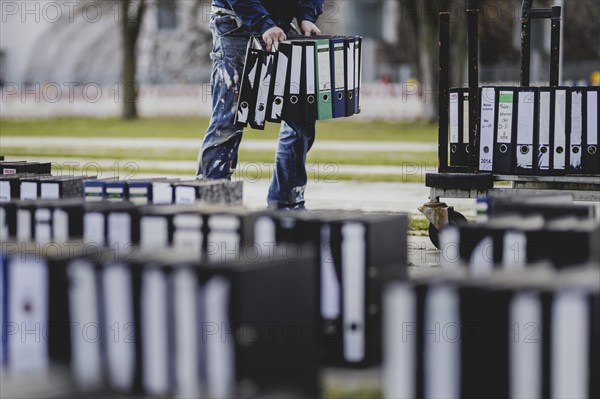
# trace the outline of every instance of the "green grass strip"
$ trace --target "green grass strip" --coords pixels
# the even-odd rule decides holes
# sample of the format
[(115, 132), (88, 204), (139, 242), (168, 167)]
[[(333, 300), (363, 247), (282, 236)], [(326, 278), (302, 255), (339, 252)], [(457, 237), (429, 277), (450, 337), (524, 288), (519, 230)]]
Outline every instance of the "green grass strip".
[[(132, 121), (126, 121), (116, 118), (62, 118), (27, 120), (0, 119), (0, 134), (4, 136), (33, 136), (44, 137), (61, 136), (105, 138), (115, 137), (132, 138), (156, 137), (173, 138), (202, 138), (209, 123), (208, 118), (185, 118), (166, 117), (162, 118), (145, 118)], [(332, 120), (317, 122), (317, 140), (332, 140), (355, 141), (360, 140), (381, 141), (436, 142), (437, 138), (437, 126), (432, 124), (413, 122), (381, 122), (363, 121), (351, 118), (345, 118), (341, 120)], [(275, 140), (278, 136), (279, 124), (269, 123), (264, 131), (248, 129), (244, 133), (246, 138), (256, 139)]]

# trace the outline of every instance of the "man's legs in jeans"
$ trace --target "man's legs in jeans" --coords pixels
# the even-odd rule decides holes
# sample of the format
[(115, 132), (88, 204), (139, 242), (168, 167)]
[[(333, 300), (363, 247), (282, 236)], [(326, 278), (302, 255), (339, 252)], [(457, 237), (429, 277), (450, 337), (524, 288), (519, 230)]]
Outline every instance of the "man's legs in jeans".
[(204, 138), (198, 159), (197, 177), (211, 179), (230, 179), (237, 165), (238, 150), (242, 137), (243, 130), (234, 125), (235, 114), (248, 37), (223, 35), (219, 33), (212, 22), (210, 28), (213, 35), (213, 50), (210, 55), (213, 60), (213, 67), (211, 80), (212, 100), (212, 117)]
[[(212, 116), (198, 158), (197, 177), (211, 179), (230, 179), (237, 165), (237, 155), (242, 136), (243, 130), (234, 126), (237, 101), (248, 39), (247, 35), (223, 35), (216, 28), (212, 21), (210, 28), (213, 35), (213, 50), (211, 54), (213, 61), (213, 68), (211, 80), (212, 98)], [(306, 155), (315, 138), (315, 127), (313, 123), (287, 121), (281, 124), (277, 155), (276, 166), (269, 190), (268, 205), (280, 208), (304, 208), (304, 191), (307, 180), (305, 164)]]
[(307, 184), (306, 161), (306, 156), (314, 141), (315, 137), (315, 122), (308, 122), (285, 121), (281, 123), (275, 168), (268, 194), (268, 202), (270, 207), (282, 209), (304, 209), (304, 192)]

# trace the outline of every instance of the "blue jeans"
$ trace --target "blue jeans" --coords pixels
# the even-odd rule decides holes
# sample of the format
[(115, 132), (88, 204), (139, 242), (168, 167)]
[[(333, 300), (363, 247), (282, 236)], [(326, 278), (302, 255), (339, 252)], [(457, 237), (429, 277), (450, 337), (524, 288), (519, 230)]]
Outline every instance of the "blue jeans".
[[(230, 179), (237, 165), (239, 147), (243, 134), (243, 129), (236, 127), (234, 122), (247, 44), (251, 33), (245, 26), (238, 27), (234, 17), (212, 15), (210, 25), (213, 38), (213, 50), (211, 54), (213, 65), (211, 81), (212, 97), (212, 116), (199, 153), (197, 174), (198, 178), (215, 179)], [(307, 175), (305, 166), (307, 153), (314, 142), (315, 134), (315, 123), (286, 120), (281, 123), (275, 167), (269, 190), (267, 201), (270, 207), (300, 209), (304, 208), (304, 193), (307, 181)]]

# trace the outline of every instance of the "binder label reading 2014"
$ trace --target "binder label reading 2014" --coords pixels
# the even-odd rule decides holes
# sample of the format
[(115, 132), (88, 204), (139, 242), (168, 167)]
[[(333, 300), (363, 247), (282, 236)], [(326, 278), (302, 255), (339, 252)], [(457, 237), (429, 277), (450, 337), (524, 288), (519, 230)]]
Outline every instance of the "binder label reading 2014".
[(512, 130), (513, 108), (513, 98), (514, 94), (510, 92), (501, 92), (499, 98), (498, 126), (497, 143), (510, 143), (511, 141)]

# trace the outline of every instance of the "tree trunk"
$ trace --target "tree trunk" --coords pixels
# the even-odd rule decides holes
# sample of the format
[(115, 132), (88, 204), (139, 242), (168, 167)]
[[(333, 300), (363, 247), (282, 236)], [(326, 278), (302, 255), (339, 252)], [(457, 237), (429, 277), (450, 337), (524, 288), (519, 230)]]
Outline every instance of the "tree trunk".
[(438, 58), (439, 44), (439, 13), (445, 11), (451, 11), (451, 32), (450, 81), (452, 86), (458, 87), (464, 85), (464, 77), (466, 72), (467, 40), (465, 6), (465, 0), (404, 0), (402, 11), (411, 17), (413, 26), (418, 43), (418, 78), (420, 82), (425, 109), (424, 118), (429, 121), (437, 121), (438, 105), (438, 68), (439, 62)]
[[(120, 14), (121, 18), (122, 38), (123, 53), (122, 62), (122, 99), (123, 103), (122, 110), (122, 117), (129, 120), (137, 118), (137, 96), (136, 71), (137, 67), (136, 56), (136, 47), (145, 8), (145, 0), (140, 0), (137, 4), (130, 0), (121, 0), (121, 10)], [(137, 7), (130, 10), (132, 4)]]

